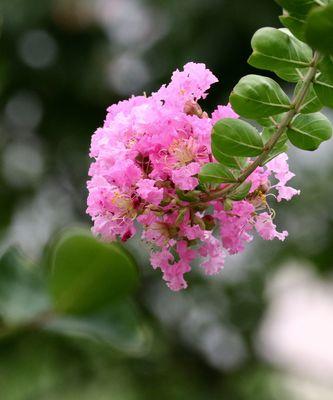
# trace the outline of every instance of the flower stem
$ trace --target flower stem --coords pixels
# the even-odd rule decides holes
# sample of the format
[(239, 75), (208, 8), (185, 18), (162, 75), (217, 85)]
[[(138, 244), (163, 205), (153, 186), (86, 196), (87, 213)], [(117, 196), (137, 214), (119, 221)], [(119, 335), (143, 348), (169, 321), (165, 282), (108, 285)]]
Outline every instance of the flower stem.
[(263, 151), (241, 174), (238, 178), (236, 183), (229, 185), (224, 188), (203, 196), (201, 199), (202, 202), (205, 202), (222, 198), (233, 192), (242, 183), (254, 172), (256, 168), (263, 164), (267, 159), (270, 153), (280, 138), (284, 133), (290, 124), (294, 117), (298, 114), (309, 91), (311, 83), (312, 83), (317, 71), (317, 65), (321, 55), (315, 51), (309, 70), (304, 78), (300, 89), (293, 99), (291, 105), (291, 109), (286, 114), (280, 123), (276, 126), (276, 130), (264, 147)]

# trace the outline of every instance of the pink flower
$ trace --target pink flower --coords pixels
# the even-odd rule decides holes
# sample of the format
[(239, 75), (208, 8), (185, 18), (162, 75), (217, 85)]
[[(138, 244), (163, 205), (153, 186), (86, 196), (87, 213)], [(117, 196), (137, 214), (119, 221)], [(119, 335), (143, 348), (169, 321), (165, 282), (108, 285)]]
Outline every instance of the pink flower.
[(296, 195), (298, 195), (300, 194), (300, 190), (297, 190), (291, 187), (285, 186), (277, 186), (278, 194), (277, 199), (279, 202), (283, 200), (284, 199), (289, 201), (290, 200)]
[(193, 162), (188, 165), (172, 171), (172, 180), (176, 185), (179, 188), (183, 190), (192, 190), (199, 184), (198, 179), (193, 177), (195, 175), (200, 171), (201, 167), (202, 166), (198, 163)]
[(294, 196), (300, 194), (300, 191), (295, 189), (291, 187), (286, 186), (286, 183), (295, 176), (294, 173), (290, 172), (288, 162), (287, 163), (288, 158), (287, 154), (283, 153), (267, 163), (267, 170), (274, 174), (275, 178), (279, 181), (272, 187), (276, 189), (278, 193), (277, 200), (281, 201), (282, 199), (289, 200)]
[(212, 113), (212, 123), (214, 124), (218, 121), (225, 118), (232, 118), (236, 119), (239, 118), (238, 114), (235, 113), (232, 108), (230, 104), (229, 104), (225, 106), (219, 105), (216, 110)]
[(113, 164), (115, 165), (109, 167), (105, 174), (109, 181), (113, 183), (120, 188), (125, 187), (130, 187), (138, 181), (142, 177), (142, 172), (138, 166), (137, 166), (133, 160), (127, 159), (123, 160), (121, 159)]
[(203, 240), (203, 244), (200, 249), (200, 255), (205, 258), (202, 264), (203, 269), (207, 275), (213, 275), (219, 273), (223, 269), (225, 260), (226, 254), (222, 246), (222, 243), (209, 232), (205, 232)]
[(155, 180), (149, 179), (142, 179), (137, 182), (137, 192), (139, 196), (148, 202), (152, 204), (157, 205), (162, 201), (163, 197), (163, 189), (159, 189), (155, 187)]
[(288, 231), (284, 231), (280, 233), (276, 231), (276, 226), (273, 222), (270, 215), (266, 212), (263, 213), (258, 215), (257, 214), (255, 221), (255, 227), (258, 233), (263, 239), (268, 240), (274, 240), (272, 239), (277, 238), (283, 242), (288, 235)]
[(220, 204), (215, 206), (216, 211), (214, 215), (220, 222), (220, 234), (224, 248), (231, 254), (235, 254), (244, 250), (246, 243), (252, 241), (252, 235), (249, 233), (253, 230), (252, 221), (252, 215), (256, 208), (249, 202), (245, 201), (234, 203), (234, 207), (230, 212), (226, 212)]
[[(136, 234), (136, 225), (140, 226), (141, 238), (151, 246), (151, 264), (154, 269), (159, 269), (168, 286), (173, 290), (187, 288), (185, 276), (192, 268), (192, 261), (199, 257), (201, 267), (207, 275), (216, 274), (223, 268), (226, 255), (241, 252), (250, 241), (255, 230), (266, 240), (277, 238), (282, 240), (287, 236), (287, 232), (278, 233), (268, 213), (267, 193), (273, 193), (277, 200), (288, 199), (300, 192), (286, 185), (294, 175), (289, 171), (286, 155), (282, 154), (265, 166), (257, 168), (248, 179), (252, 184), (249, 196), (243, 200), (234, 202), (232, 208), (225, 208), (223, 199), (216, 200), (201, 204), (201, 195), (205, 194), (205, 188), (199, 185), (198, 174), (203, 165), (213, 160), (211, 148), (211, 131), (216, 121), (223, 118), (238, 118), (230, 106), (218, 106), (211, 117), (200, 108), (199, 101), (205, 98), (210, 86), (218, 80), (203, 64), (187, 63), (183, 70), (174, 72), (170, 83), (149, 96), (137, 96), (110, 106), (103, 126), (96, 131), (91, 140), (90, 155), (94, 160), (89, 169), (87, 212), (93, 220), (92, 232), (107, 241), (127, 240)], [(197, 197), (189, 200), (188, 195)]]
[(176, 70), (173, 74), (171, 82), (168, 86), (164, 86), (156, 93), (157, 97), (163, 99), (167, 105), (176, 107), (177, 108), (181, 107), (182, 111), (186, 101), (191, 100), (197, 101), (202, 98), (206, 98), (207, 94), (206, 93), (210, 86), (218, 81), (216, 77), (208, 70), (204, 64), (199, 64), (191, 62), (184, 66), (183, 71)]

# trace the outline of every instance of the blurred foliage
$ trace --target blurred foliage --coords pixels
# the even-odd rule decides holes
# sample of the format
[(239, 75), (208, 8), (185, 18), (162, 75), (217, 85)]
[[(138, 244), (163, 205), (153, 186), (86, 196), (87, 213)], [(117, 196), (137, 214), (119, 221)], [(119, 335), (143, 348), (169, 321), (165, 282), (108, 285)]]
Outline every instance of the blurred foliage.
[[(88, 398), (146, 399), (158, 396), (163, 399), (174, 398), (185, 398), (204, 399), (209, 391), (211, 398), (219, 399), (221, 392), (235, 399), (247, 398), (252, 393), (259, 399), (275, 398), (275, 380), (273, 372), (268, 374), (251, 357), (240, 371), (222, 377), (215, 371), (203, 365), (186, 347), (166, 336), (151, 318), (128, 299), (129, 283), (136, 279), (136, 272), (133, 261), (120, 246), (115, 250), (115, 246), (100, 243), (84, 231), (70, 230), (48, 245), (48, 254), (43, 264), (45, 268), (31, 266), (16, 249), (11, 248), (0, 258), (0, 316), (1, 320), (0, 339), (0, 389), (4, 399), (81, 398), (83, 393)], [(59, 302), (68, 291), (71, 284), (73, 289), (70, 303)], [(254, 393), (258, 390), (265, 394), (261, 397)], [(107, 285), (105, 293), (102, 283), (104, 279)], [(251, 368), (256, 365), (255, 374)], [(73, 260), (74, 270), (69, 260)], [(61, 382), (70, 382), (64, 386)]]
[(115, 243), (105, 244), (98, 241), (84, 231), (69, 231), (57, 241), (50, 250), (51, 253), (49, 257), (51, 263), (50, 267), (49, 286), (54, 302), (54, 307), (58, 312), (78, 314), (96, 310), (119, 298), (123, 298), (127, 294), (132, 292), (138, 281), (137, 270), (133, 259), (124, 250), (121, 246)]
[[(107, 105), (133, 93), (156, 90), (160, 84), (168, 81), (172, 71), (190, 60), (205, 62), (222, 81), (213, 88), (204, 108), (211, 110), (214, 104), (226, 102), (229, 91), (244, 74), (254, 71), (245, 63), (251, 52), (250, 39), (255, 30), (263, 26), (279, 26), (278, 17), (280, 9), (275, 2), (264, 0), (191, 0), (185, 1), (171, 0), (1, 0), (0, 75), (0, 248), (3, 254), (0, 265), (0, 400), (79, 399), (113, 400), (152, 399), (191, 399), (272, 400), (289, 397), (284, 392), (281, 372), (262, 360), (256, 348), (256, 335), (267, 306), (266, 285), (280, 264), (291, 257), (307, 261), (327, 279), (331, 276), (333, 260), (333, 221), (331, 207), (333, 166), (330, 153), (322, 153), (306, 162), (296, 152), (291, 157), (301, 161), (293, 167), (298, 176), (295, 185), (302, 188), (302, 197), (279, 207), (279, 224), (290, 231), (291, 238), (282, 247), (280, 243), (259, 244), (237, 261), (228, 260), (229, 265), (220, 277), (205, 279), (199, 274), (191, 276), (190, 289), (183, 293), (170, 293), (160, 281), (160, 274), (147, 264), (144, 246), (133, 241), (128, 246), (142, 274), (139, 290), (114, 302), (103, 297), (99, 307), (85, 311), (79, 315), (55, 313), (46, 283), (52, 275), (51, 265), (55, 243), (48, 238), (59, 229), (73, 222), (90, 224), (85, 214), (86, 180), (89, 161), (87, 156), (91, 134), (102, 123)], [(86, 302), (93, 281), (90, 274), (95, 261), (76, 266), (90, 271), (88, 275), (81, 274), (88, 284), (76, 299)], [(70, 266), (61, 270), (61, 275), (71, 287)], [(26, 255), (9, 246), (19, 242)], [(110, 272), (101, 267), (102, 279)], [(82, 261), (87, 258), (83, 245)]]

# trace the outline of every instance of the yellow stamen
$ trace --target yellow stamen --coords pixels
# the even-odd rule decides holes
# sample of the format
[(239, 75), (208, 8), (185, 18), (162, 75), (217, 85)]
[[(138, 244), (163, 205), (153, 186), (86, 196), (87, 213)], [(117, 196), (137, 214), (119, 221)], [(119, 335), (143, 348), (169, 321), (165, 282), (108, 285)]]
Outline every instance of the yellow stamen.
[(178, 139), (173, 142), (169, 148), (169, 153), (173, 155), (181, 165), (185, 166), (186, 165), (194, 160), (196, 155), (193, 140), (189, 139), (189, 140)]

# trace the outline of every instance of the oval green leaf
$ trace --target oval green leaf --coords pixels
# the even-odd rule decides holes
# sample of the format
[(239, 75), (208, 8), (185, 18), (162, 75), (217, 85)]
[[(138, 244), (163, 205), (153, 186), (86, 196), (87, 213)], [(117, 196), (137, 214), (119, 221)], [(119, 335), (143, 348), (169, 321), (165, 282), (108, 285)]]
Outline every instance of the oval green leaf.
[(99, 308), (113, 301), (126, 296), (134, 290), (138, 282), (138, 272), (132, 257), (117, 243), (106, 244), (101, 242), (83, 230), (70, 230), (54, 245), (51, 257), (52, 262), (49, 280), (49, 285), (54, 304), (55, 310), (64, 313), (85, 313)]
[(304, 42), (305, 32), (305, 18), (301, 15), (298, 14), (285, 11), (285, 13), (281, 16), (279, 18), (282, 24), (291, 31), (291, 32), (295, 37)]
[(315, 114), (298, 115), (292, 122), (291, 127), (287, 131), (287, 135), (292, 144), (301, 149), (306, 150), (312, 151), (317, 149), (322, 142), (327, 140), (331, 138), (332, 134), (332, 127), (330, 122), (323, 114), (319, 113), (313, 113)]
[(231, 171), (221, 164), (215, 163), (208, 163), (204, 165), (199, 173), (199, 178), (201, 183), (205, 184), (206, 183), (218, 183), (216, 184), (225, 183), (233, 183), (237, 181), (237, 179)]
[(251, 118), (255, 119), (274, 115), (282, 113), (290, 109), (290, 101), (288, 97), (277, 83), (273, 79), (257, 75), (247, 75), (240, 80), (233, 90), (230, 96), (230, 102), (234, 110), (240, 115), (246, 118)]
[(233, 157), (226, 154), (222, 152), (218, 146), (212, 141), (211, 148), (212, 146), (212, 152), (215, 159), (220, 163), (227, 166), (228, 167), (234, 169), (239, 170), (244, 168), (246, 164), (246, 158), (240, 157)]
[(226, 118), (217, 122), (213, 127), (212, 140), (213, 145), (227, 155), (239, 157), (252, 157), (261, 154), (263, 147), (263, 143), (260, 134), (253, 126), (246, 122), (238, 119)]
[(283, 30), (267, 27), (258, 30), (254, 35), (251, 42), (253, 52), (248, 61), (250, 65), (260, 69), (275, 71), (282, 69), (293, 67), (296, 68), (306, 68), (310, 65), (312, 58), (312, 52), (311, 48), (290, 34), (288, 30)]
[(296, 83), (305, 76), (308, 69), (303, 68), (301, 69), (299, 68), (289, 67), (287, 68), (279, 69), (278, 71), (274, 71), (277, 76), (284, 80), (288, 82)]

